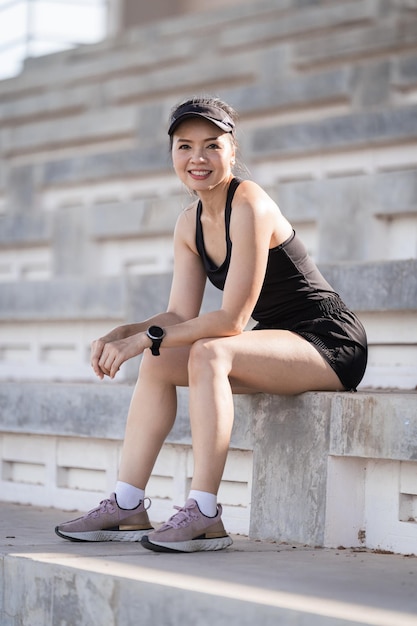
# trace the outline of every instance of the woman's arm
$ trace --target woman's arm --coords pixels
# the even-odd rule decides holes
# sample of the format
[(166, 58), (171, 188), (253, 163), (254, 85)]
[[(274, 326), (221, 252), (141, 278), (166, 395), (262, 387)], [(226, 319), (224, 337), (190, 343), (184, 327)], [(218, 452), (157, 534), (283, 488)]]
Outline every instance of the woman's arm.
[[(176, 322), (164, 326), (166, 333), (162, 346), (167, 348), (191, 345), (200, 338), (230, 336), (241, 333), (246, 326), (260, 294), (268, 260), (269, 248), (286, 240), (292, 231), (291, 226), (280, 213), (276, 205), (256, 183), (246, 182), (240, 185), (236, 193), (233, 207), (230, 232), (233, 244), (230, 266), (224, 290), (221, 308), (215, 311), (199, 315), (206, 278), (201, 260), (195, 248), (195, 210), (190, 209), (182, 214), (178, 221), (175, 236), (175, 258), (174, 275), (167, 313), (173, 315)], [(127, 339), (107, 344), (98, 363), (98, 369), (113, 378), (122, 363), (152, 345), (142, 326), (140, 331)]]
[(104, 336), (92, 342), (91, 349), (91, 364), (96, 375), (101, 379), (106, 375), (114, 376), (123, 362), (142, 353), (145, 348), (150, 347), (151, 341), (145, 334), (150, 325), (157, 325), (165, 328), (182, 323), (186, 320), (198, 316), (200, 309), (206, 281), (206, 277), (199, 255), (192, 248), (195, 237), (195, 211), (191, 208), (186, 210), (179, 216), (174, 234), (174, 270), (170, 296), (167, 311), (155, 315), (143, 321), (116, 327)]
[[(99, 365), (99, 362), (106, 344), (121, 342), (146, 331), (152, 325), (156, 325), (164, 327), (178, 323), (182, 321), (178, 316), (173, 313), (165, 312), (156, 315), (142, 322), (135, 323), (118, 326), (105, 335), (91, 342), (91, 355), (90, 360), (92, 368), (98, 377), (101, 378), (108, 372), (103, 372)], [(126, 345), (129, 345), (126, 340)]]
[[(200, 338), (229, 336), (241, 333), (246, 326), (257, 301), (263, 284), (270, 248), (286, 240), (292, 232), (292, 228), (269, 196), (257, 184), (247, 181), (241, 183), (236, 192), (233, 203), (230, 230), (233, 245), (230, 265), (224, 290), (221, 309), (201, 315), (168, 327), (163, 342), (163, 347), (175, 347), (185, 345), (190, 345)], [(181, 292), (174, 291), (172, 303), (181, 297)]]

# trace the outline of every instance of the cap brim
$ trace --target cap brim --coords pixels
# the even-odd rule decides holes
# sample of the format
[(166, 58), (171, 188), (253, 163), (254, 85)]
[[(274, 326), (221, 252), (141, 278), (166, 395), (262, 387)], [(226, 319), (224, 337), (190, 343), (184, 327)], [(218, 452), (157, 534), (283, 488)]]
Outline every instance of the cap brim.
[(201, 118), (215, 125), (222, 130), (227, 133), (231, 133), (233, 130), (230, 125), (214, 119), (207, 115), (201, 113), (195, 112), (189, 112), (185, 113), (172, 122), (168, 130), (168, 134), (172, 135), (180, 124), (188, 119), (193, 118)]

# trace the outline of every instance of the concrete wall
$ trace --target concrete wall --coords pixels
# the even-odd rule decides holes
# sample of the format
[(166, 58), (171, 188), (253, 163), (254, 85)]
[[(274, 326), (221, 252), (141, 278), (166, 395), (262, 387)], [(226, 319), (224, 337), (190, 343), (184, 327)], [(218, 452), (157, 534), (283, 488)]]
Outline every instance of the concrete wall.
[(170, 17), (193, 13), (204, 13), (243, 3), (244, 2), (250, 2), (250, 0), (211, 0), (209, 4), (205, 3), (197, 3), (190, 0), (154, 0), (151, 3), (146, 0), (111, 0), (112, 7), (110, 17), (117, 20), (116, 29), (111, 27), (114, 32), (121, 32), (142, 26), (147, 23), (158, 20), (165, 19)]
[[(235, 397), (236, 416), (229, 455), (219, 493), (224, 512), (224, 520), (229, 532), (249, 535), (254, 539), (332, 547), (363, 547), (406, 554), (417, 554), (417, 392), (360, 392), (356, 393), (308, 393), (295, 397), (260, 395)], [(114, 488), (124, 429), (124, 421), (132, 389), (130, 385), (104, 386), (77, 384), (22, 383), (10, 386), (0, 383), (0, 492), (2, 500), (69, 509), (89, 510)], [(180, 389), (177, 421), (158, 459), (146, 492), (152, 503), (150, 513), (152, 521), (161, 522), (171, 515), (173, 505), (183, 502), (187, 495), (192, 474), (192, 451), (187, 406), (187, 390)]]

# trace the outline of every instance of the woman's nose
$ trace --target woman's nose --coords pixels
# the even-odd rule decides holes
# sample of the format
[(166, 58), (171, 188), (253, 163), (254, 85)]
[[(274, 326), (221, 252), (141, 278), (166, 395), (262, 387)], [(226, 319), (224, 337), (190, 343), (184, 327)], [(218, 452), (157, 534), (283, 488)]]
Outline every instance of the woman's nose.
[(195, 162), (200, 162), (205, 160), (205, 157), (202, 151), (194, 151), (192, 155), (192, 160)]

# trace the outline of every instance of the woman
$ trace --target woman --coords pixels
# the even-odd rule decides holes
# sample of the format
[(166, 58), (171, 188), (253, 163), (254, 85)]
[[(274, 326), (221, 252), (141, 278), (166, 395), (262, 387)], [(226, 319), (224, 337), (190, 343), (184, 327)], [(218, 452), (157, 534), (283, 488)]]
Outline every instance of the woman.
[[(55, 531), (63, 538), (87, 541), (140, 540), (145, 548), (157, 551), (186, 552), (223, 549), (232, 543), (223, 526), (217, 495), (227, 456), (233, 420), (233, 393), (297, 394), (313, 390), (354, 390), (364, 375), (367, 357), (366, 334), (361, 324), (321, 275), (287, 220), (270, 197), (254, 182), (237, 180), (232, 172), (236, 157), (235, 111), (221, 100), (213, 98), (195, 98), (181, 103), (172, 113), (169, 129), (173, 165), (178, 179), (196, 195), (196, 199), (178, 218), (174, 238), (174, 274), (167, 311), (142, 322), (119, 327), (92, 343), (92, 366), (97, 376), (114, 378), (123, 362), (144, 353), (129, 412), (118, 481), (113, 495), (84, 516), (58, 526)], [(159, 530), (152, 530), (145, 506), (145, 488), (160, 450), (176, 418), (176, 386), (189, 386), (189, 405), (194, 463), (194, 472), (188, 501)], [(207, 276), (223, 293), (221, 309), (199, 315)], [(253, 332), (245, 330), (251, 317), (257, 322)]]

